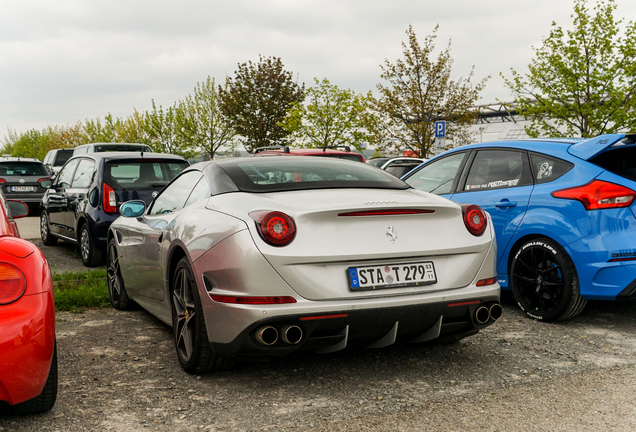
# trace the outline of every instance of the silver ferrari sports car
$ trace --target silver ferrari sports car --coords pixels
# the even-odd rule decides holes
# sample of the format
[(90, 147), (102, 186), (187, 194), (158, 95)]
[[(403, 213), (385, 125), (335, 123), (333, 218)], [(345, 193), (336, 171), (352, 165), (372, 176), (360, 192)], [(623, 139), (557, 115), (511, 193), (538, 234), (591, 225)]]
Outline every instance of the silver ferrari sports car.
[(500, 291), (495, 272), (496, 249), (490, 216), (475, 205), (459, 205), (439, 196), (415, 190), (389, 173), (368, 165), (330, 158), (273, 156), (202, 162), (185, 169), (146, 207), (143, 201), (130, 201), (120, 205), (120, 217), (111, 225), (108, 237), (108, 284), (111, 303), (117, 309), (127, 309), (133, 301), (172, 327), (178, 359), (186, 372), (198, 374), (227, 368), (235, 358), (275, 357), (304, 348), (327, 354), (350, 346), (381, 348), (400, 341), (416, 343), (435, 340), (450, 342), (476, 333), (501, 317)]

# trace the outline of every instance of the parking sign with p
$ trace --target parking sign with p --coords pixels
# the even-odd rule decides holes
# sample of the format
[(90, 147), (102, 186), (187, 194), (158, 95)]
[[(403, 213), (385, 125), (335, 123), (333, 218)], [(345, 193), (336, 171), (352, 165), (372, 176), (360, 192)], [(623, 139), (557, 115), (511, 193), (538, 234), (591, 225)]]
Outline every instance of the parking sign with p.
[(435, 138), (444, 138), (445, 136), (446, 121), (436, 121), (435, 124)]

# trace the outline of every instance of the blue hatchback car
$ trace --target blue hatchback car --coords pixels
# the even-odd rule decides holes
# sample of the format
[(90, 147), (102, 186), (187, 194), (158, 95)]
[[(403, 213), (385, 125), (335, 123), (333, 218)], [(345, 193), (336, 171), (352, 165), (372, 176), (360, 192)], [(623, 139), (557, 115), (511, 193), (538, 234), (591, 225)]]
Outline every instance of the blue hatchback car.
[(578, 315), (589, 300), (618, 300), (636, 296), (636, 135), (611, 134), (588, 139), (533, 139), (484, 143), (460, 147), (444, 153), (408, 173), (402, 178), (414, 188), (446, 197), (458, 203), (476, 204), (490, 213), (497, 237), (498, 257), (498, 283), (505, 289), (511, 289), (518, 305), (530, 318), (547, 321), (564, 320)]

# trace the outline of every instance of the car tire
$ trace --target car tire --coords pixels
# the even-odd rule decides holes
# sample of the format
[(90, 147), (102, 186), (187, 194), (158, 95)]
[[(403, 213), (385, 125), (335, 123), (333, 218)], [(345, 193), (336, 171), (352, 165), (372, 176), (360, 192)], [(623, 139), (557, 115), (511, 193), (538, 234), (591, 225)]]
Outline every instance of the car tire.
[(80, 252), (80, 256), (84, 265), (88, 267), (94, 267), (101, 263), (102, 257), (102, 250), (96, 247), (94, 240), (88, 228), (87, 222), (81, 225), (79, 242)]
[(531, 318), (548, 322), (570, 319), (578, 315), (587, 304), (587, 300), (580, 297), (578, 277), (575, 266), (565, 249), (556, 242), (546, 237), (531, 239), (525, 243), (517, 250), (511, 263), (510, 278), (511, 287), (516, 303)]
[(209, 344), (202, 307), (198, 291), (188, 259), (184, 257), (178, 262), (171, 285), (173, 330), (175, 346), (180, 364), (187, 373), (194, 374), (200, 374), (228, 369), (233, 363), (232, 359), (220, 357), (213, 354)]
[(44, 209), (40, 215), (40, 229), (41, 239), (44, 245), (51, 246), (55, 245), (57, 242), (57, 237), (53, 236), (50, 231), (50, 226), (48, 214)]
[(118, 310), (126, 310), (130, 309), (132, 305), (132, 301), (129, 299), (119, 267), (119, 258), (116, 246), (116, 241), (113, 237), (109, 242), (107, 252), (107, 278), (109, 298), (112, 306)]
[(39, 414), (50, 410), (54, 405), (56, 401), (58, 386), (58, 366), (56, 345), (54, 345), (53, 355), (49, 372), (46, 382), (42, 391), (39, 395), (32, 399), (15, 405), (11, 407), (11, 414), (18, 415)]

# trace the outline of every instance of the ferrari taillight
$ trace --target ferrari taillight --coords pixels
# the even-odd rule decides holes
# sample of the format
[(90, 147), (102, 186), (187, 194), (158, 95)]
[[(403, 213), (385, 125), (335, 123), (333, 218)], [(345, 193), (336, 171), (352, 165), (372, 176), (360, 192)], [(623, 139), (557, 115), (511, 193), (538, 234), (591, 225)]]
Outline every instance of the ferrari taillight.
[(114, 189), (107, 184), (105, 182), (103, 185), (103, 207), (105, 212), (110, 213), (116, 213), (117, 211), (116, 201), (116, 197)]
[(26, 290), (26, 279), (23, 273), (16, 267), (7, 263), (0, 263), (0, 305), (4, 305), (12, 303), (16, 301), (22, 297)]
[(466, 227), (470, 233), (476, 236), (480, 236), (485, 232), (487, 225), (487, 218), (485, 213), (479, 206), (475, 205), (462, 204), (463, 219)]
[(554, 198), (576, 200), (582, 203), (586, 210), (595, 210), (613, 208), (627, 207), (631, 205), (636, 197), (636, 192), (626, 187), (616, 184), (598, 180), (595, 180), (585, 185), (556, 191), (551, 194)]
[(292, 242), (296, 233), (296, 227), (294, 222), (291, 217), (281, 212), (276, 212), (257, 211), (249, 214), (255, 220), (258, 231), (264, 241), (273, 246), (285, 246)]

